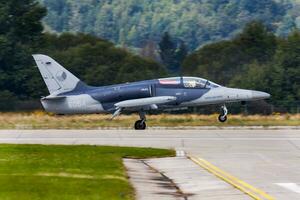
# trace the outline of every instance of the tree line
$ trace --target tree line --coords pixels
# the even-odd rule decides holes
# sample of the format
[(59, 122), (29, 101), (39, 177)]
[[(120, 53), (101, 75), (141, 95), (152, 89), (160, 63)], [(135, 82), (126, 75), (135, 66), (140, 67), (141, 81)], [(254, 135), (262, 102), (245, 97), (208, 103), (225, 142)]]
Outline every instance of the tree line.
[(295, 27), (300, 27), (299, 14), (299, 2), (295, 0), (286, 0), (282, 1), (268, 0), (180, 0), (147, 1), (143, 0), (95, 0), (91, 1), (57, 0), (39, 0), (49, 11), (44, 21), (46, 25), (47, 30), (55, 31), (59, 33), (67, 31), (90, 33), (99, 37), (107, 39), (117, 44), (138, 47), (142, 47), (144, 43), (150, 39), (158, 43), (164, 32), (169, 32), (176, 38), (180, 38), (186, 42), (188, 49), (193, 50), (200, 47), (205, 43), (209, 43), (233, 37), (237, 33), (241, 31), (245, 24), (253, 20), (259, 20), (264, 22), (280, 35), (284, 35), (288, 33)]

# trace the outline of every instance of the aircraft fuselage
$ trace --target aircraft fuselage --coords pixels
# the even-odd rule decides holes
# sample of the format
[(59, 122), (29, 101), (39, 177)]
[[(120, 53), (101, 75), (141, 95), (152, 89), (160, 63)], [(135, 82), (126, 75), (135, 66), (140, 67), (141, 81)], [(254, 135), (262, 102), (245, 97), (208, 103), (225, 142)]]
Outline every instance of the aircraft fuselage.
[[(67, 97), (55, 100), (41, 99), (43, 105), (47, 111), (62, 114), (76, 114), (110, 112), (114, 112), (117, 108), (114, 104), (127, 100), (140, 99), (142, 102), (144, 98), (164, 96), (171, 96), (176, 98), (175, 100), (161, 104), (128, 108), (126, 110), (137, 111), (141, 109), (146, 110), (160, 110), (181, 107), (197, 106), (213, 104), (218, 104), (231, 102), (248, 101), (263, 99), (269, 97), (269, 94), (263, 92), (248, 90), (223, 87), (201, 78), (187, 77), (175, 77), (173, 78), (159, 79), (136, 82), (115, 85), (100, 87), (90, 87), (60, 94), (62, 96)], [(205, 82), (210, 85), (205, 85), (197, 86), (193, 85), (193, 79)], [(163, 80), (173, 79), (178, 81), (168, 82)], [(184, 83), (185, 79), (189, 79), (191, 84)]]
[(268, 98), (271, 96), (264, 92), (249, 90), (230, 88), (224, 87), (202, 78), (192, 77), (175, 77), (149, 80), (101, 87), (92, 87), (85, 84), (53, 59), (45, 55), (38, 54), (33, 55), (43, 79), (49, 91), (50, 95), (42, 98), (41, 102), (46, 111), (61, 114), (83, 114), (109, 112), (113, 114), (112, 119), (124, 111), (135, 111), (139, 112), (140, 120), (136, 121), (134, 125), (135, 129), (142, 130), (146, 128), (146, 122), (145, 111), (154, 110), (161, 110), (170, 109), (193, 106), (197, 106), (213, 104), (222, 104), (222, 111), (218, 118), (221, 123), (227, 121), (227, 109), (225, 104), (229, 102), (250, 101)]

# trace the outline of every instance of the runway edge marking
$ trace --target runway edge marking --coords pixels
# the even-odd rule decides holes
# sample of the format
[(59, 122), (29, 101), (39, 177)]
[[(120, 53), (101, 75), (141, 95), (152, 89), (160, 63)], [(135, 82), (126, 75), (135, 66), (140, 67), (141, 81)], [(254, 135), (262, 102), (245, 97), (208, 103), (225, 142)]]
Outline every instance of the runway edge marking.
[(270, 200), (274, 200), (276, 199), (265, 192), (257, 188), (256, 188), (249, 184), (233, 176), (217, 167), (205, 160), (204, 159), (188, 155), (188, 158), (192, 160), (195, 163), (209, 172), (238, 189), (251, 197), (256, 200), (264, 200), (262, 199)]

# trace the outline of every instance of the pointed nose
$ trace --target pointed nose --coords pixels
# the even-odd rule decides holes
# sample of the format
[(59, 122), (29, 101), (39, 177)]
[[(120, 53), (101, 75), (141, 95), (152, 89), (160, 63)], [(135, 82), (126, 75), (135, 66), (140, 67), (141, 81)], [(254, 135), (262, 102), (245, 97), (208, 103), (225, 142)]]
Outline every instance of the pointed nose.
[(270, 98), (271, 95), (265, 92), (257, 91), (252, 91), (252, 99), (257, 100)]

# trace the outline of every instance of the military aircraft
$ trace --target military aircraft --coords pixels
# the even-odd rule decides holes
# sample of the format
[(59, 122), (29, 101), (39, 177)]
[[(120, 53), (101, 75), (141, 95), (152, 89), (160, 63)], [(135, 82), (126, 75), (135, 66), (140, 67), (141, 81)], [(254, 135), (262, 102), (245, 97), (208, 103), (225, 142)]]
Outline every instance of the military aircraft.
[(221, 112), (218, 118), (220, 122), (226, 122), (228, 112), (225, 104), (231, 102), (242, 102), (265, 99), (270, 97), (270, 94), (264, 92), (224, 87), (206, 79), (194, 77), (172, 77), (128, 83), (106, 86), (96, 87), (88, 86), (63, 67), (53, 59), (45, 55), (33, 55), (38, 68), (49, 91), (50, 95), (41, 98), (41, 103), (46, 111), (58, 114), (83, 114), (100, 113), (104, 112), (108, 113), (112, 113), (112, 119), (126, 111), (139, 113), (140, 119), (135, 122), (134, 128), (138, 130), (144, 130), (146, 127), (146, 119), (145, 112), (152, 110), (163, 110), (196, 106), (202, 106), (212, 104), (221, 104)]

